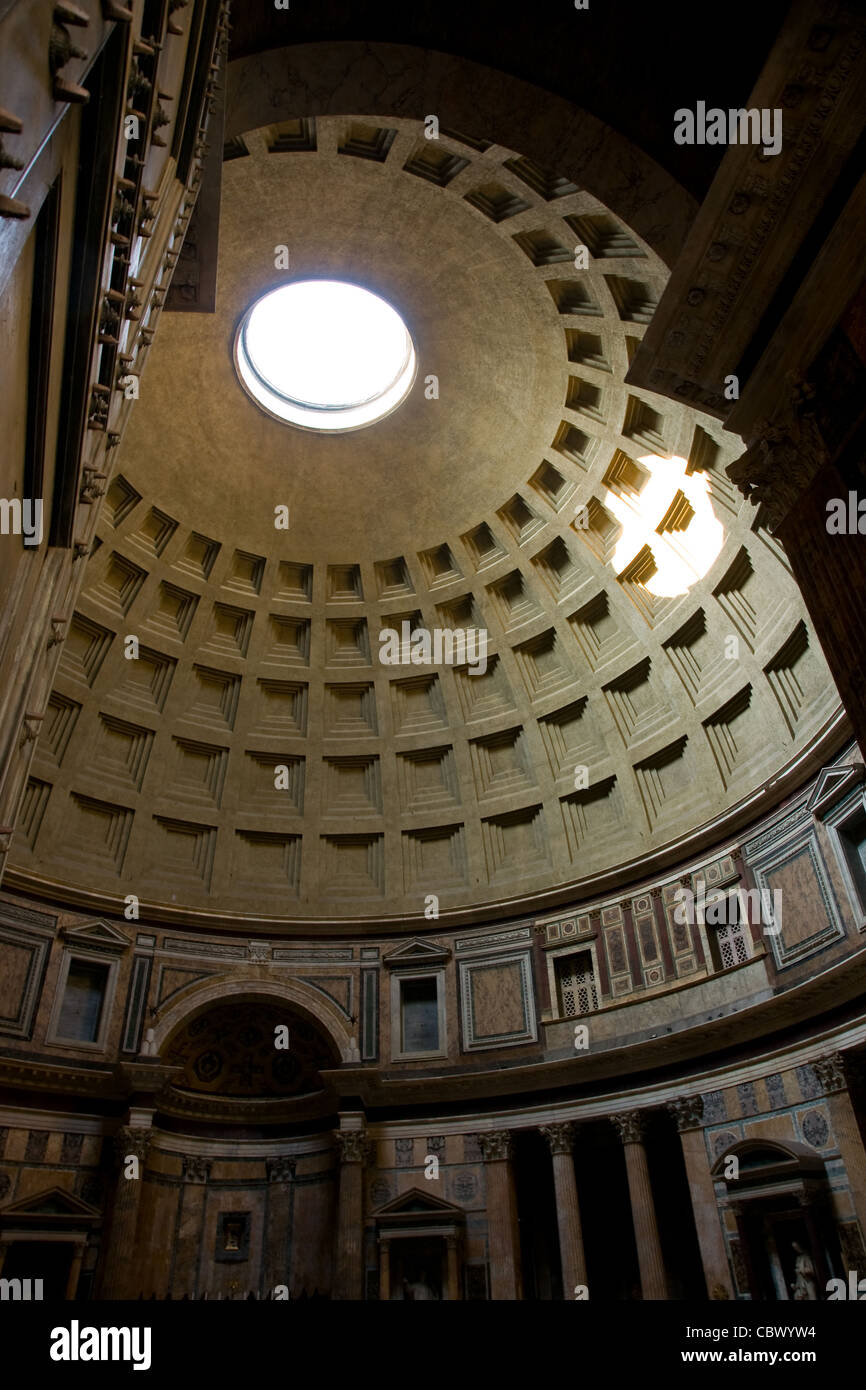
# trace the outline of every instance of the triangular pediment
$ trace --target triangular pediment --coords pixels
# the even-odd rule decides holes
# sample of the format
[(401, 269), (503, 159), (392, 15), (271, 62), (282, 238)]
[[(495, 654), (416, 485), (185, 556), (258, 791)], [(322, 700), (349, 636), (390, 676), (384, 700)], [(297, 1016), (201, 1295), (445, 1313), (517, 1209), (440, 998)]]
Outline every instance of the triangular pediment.
[(821, 771), (807, 802), (807, 810), (819, 819), (823, 819), (830, 810), (844, 797), (863, 781), (866, 770), (861, 762), (845, 766), (826, 768)]
[(409, 965), (427, 965), (445, 963), (450, 957), (450, 952), (447, 948), (416, 938), (404, 943), (383, 956), (383, 964), (389, 967)]
[(419, 1188), (415, 1187), (392, 1199), (373, 1213), (376, 1218), (399, 1216), (438, 1216), (462, 1220), (466, 1218), (463, 1209)]
[(96, 1220), (100, 1214), (98, 1210), (71, 1193), (58, 1187), (54, 1187), (35, 1194), (31, 1194), (4, 1206), (0, 1211), (0, 1216), (5, 1219), (11, 1216), (18, 1217), (83, 1217)]
[(65, 928), (63, 934), (67, 941), (83, 946), (111, 951), (124, 951), (130, 947), (130, 938), (118, 928), (102, 920), (95, 920), (79, 926)]

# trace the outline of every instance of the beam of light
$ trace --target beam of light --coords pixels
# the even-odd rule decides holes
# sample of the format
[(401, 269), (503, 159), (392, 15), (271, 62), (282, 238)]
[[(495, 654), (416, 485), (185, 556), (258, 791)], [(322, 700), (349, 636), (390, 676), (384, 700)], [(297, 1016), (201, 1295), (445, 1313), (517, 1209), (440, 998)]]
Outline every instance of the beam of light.
[[(640, 457), (638, 461), (648, 477), (640, 490), (623, 496), (609, 488), (605, 490), (604, 505), (623, 528), (612, 559), (613, 569), (620, 574), (646, 544), (651, 547), (657, 571), (642, 582), (649, 592), (662, 598), (685, 594), (694, 583), (706, 574), (722, 549), (725, 537), (724, 527), (714, 513), (707, 478), (702, 472), (687, 473), (687, 461), (677, 456), (668, 458), (650, 454)], [(683, 494), (694, 514), (683, 529), (667, 530), (660, 534), (657, 530), (679, 491)]]

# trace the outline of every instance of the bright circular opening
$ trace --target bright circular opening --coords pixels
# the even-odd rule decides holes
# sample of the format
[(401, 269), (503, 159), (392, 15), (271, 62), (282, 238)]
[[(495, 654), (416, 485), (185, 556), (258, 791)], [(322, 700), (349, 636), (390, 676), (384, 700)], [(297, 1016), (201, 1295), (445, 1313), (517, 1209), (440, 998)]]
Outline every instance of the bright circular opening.
[(397, 311), (383, 299), (358, 285), (333, 280), (309, 280), (290, 283), (264, 295), (253, 304), (240, 323), (235, 342), (235, 362), (243, 386), (262, 407), (277, 418), (305, 428), (329, 432), (356, 429), (372, 423), (394, 410), (406, 397), (416, 374), (416, 355), (409, 332)]

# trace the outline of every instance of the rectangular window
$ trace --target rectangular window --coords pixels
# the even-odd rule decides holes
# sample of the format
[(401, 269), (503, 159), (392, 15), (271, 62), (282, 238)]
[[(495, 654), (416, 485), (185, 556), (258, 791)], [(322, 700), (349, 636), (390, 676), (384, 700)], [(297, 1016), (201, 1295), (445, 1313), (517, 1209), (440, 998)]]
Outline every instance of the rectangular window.
[(405, 1053), (438, 1051), (439, 1047), (438, 998), (437, 978), (400, 981), (402, 1042), (401, 1050)]
[(98, 1039), (107, 986), (109, 966), (73, 958), (69, 967), (57, 1031), (57, 1036), (64, 1039), (85, 1042), (94, 1042)]
[(559, 999), (560, 1017), (574, 1017), (594, 1011), (598, 1009), (598, 997), (591, 953), (584, 951), (571, 953), (556, 958), (554, 963)]
[(846, 863), (860, 901), (861, 910), (866, 911), (866, 811), (861, 810), (839, 826), (839, 837)]

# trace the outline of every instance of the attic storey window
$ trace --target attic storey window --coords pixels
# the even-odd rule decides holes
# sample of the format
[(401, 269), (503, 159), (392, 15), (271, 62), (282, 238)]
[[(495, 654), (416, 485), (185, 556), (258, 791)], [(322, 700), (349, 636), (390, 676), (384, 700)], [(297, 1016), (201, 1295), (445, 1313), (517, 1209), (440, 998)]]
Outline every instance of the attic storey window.
[(98, 1040), (108, 983), (109, 967), (95, 962), (74, 959), (70, 962), (57, 1029), (58, 1037), (68, 1040), (92, 1043)]
[(402, 1052), (407, 1053), (436, 1051), (439, 1047), (438, 1006), (437, 978), (431, 976), (427, 978), (401, 981)]

